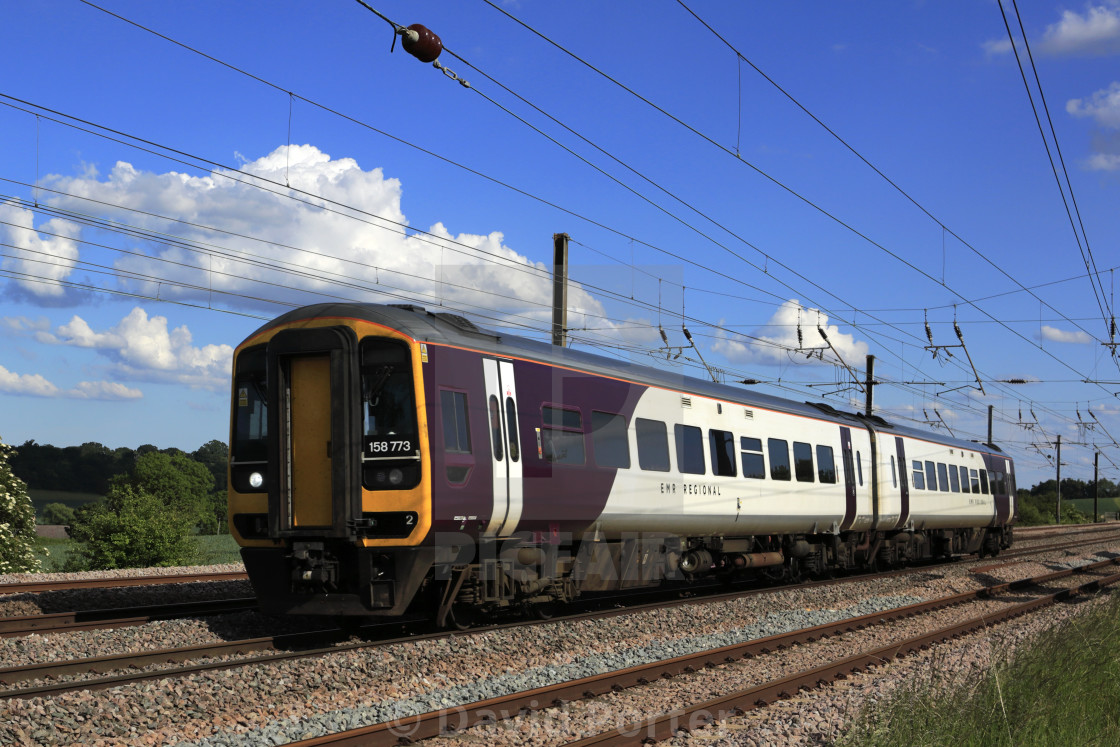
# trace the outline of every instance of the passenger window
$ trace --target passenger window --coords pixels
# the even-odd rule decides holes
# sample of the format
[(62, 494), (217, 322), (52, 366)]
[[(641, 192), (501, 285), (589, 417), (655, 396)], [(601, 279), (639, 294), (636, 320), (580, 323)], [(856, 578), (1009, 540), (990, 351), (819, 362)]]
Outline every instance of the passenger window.
[(981, 490), (981, 494), (989, 494), (989, 489), (988, 474), (986, 470), (982, 469), (979, 471)]
[(593, 449), (595, 462), (598, 466), (628, 469), (631, 464), (627, 434), (627, 427), (625, 418), (621, 415), (596, 411), (592, 411), (591, 420)]
[(952, 492), (960, 492), (959, 472), (957, 467), (953, 465), (949, 465), (948, 469), (951, 487)]
[(444, 442), (445, 450), (452, 453), (471, 454), (470, 434), (467, 402), (467, 394), (463, 392), (440, 390)]
[(734, 437), (731, 432), (716, 430), (709, 430), (709, 443), (711, 454), (712, 471), (715, 475), (735, 477), (737, 475), (735, 455)]
[(834, 484), (837, 480), (834, 458), (834, 452), (831, 446), (817, 445), (816, 449), (818, 476), (820, 482)]
[(930, 461), (925, 461), (925, 468), (927, 485), (929, 490), (937, 490), (937, 481), (936, 468), (934, 462)]
[(699, 427), (676, 424), (674, 428), (679, 472), (693, 474), (706, 474), (703, 444), (702, 431)]
[(581, 412), (577, 410), (550, 406), (542, 406), (542, 420), (543, 426), (540, 432), (542, 452), (547, 461), (560, 464), (581, 465), (585, 463), (586, 459)]
[(544, 426), (557, 427), (582, 431), (582, 418), (579, 410), (546, 405), (542, 407), (542, 421)]
[(789, 481), (791, 478), (791, 473), (789, 457), (788, 445), (787, 441), (780, 439), (768, 439), (768, 447), (770, 466), (770, 474), (772, 479)]
[(518, 426), (516, 406), (514, 401), (511, 397), (507, 397), (506, 402), (506, 421), (508, 444), (508, 453), (511, 461), (516, 463), (519, 459), (519, 447)]
[(493, 456), (496, 461), (502, 461), (504, 457), (502, 433), (501, 432), (501, 416), (499, 404), (496, 396), (492, 394), (489, 398), (489, 412), (492, 442), (493, 448)]
[(925, 489), (925, 478), (923, 470), (922, 462), (918, 460), (913, 460), (912, 465), (913, 487), (916, 489)]
[(635, 428), (640, 469), (667, 473), (670, 469), (670, 462), (666, 426), (664, 422), (640, 418), (635, 418)]
[(966, 493), (970, 493), (968, 468), (962, 466), (959, 468), (960, 472), (960, 483), (962, 492)]
[(980, 494), (980, 485), (978, 471), (975, 469), (970, 470), (970, 474), (971, 492), (974, 494)]
[(814, 471), (812, 449), (810, 444), (802, 442), (794, 442), (793, 447), (795, 474), (798, 482), (814, 482)]
[(581, 465), (585, 463), (585, 456), (584, 437), (582, 433), (546, 428), (542, 428), (540, 433), (542, 441), (542, 452), (545, 459), (552, 463), (576, 465)]
[(740, 441), (742, 469), (744, 478), (765, 479), (765, 464), (762, 449), (761, 439), (749, 437), (741, 437)]
[(942, 463), (938, 463), (937, 466), (940, 490), (943, 492), (949, 492), (950, 486), (948, 478), (946, 465)]

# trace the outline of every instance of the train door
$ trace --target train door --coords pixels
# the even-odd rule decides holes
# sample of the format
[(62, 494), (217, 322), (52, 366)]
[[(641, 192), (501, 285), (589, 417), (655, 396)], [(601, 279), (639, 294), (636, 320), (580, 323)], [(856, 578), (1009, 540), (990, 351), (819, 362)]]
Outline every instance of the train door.
[(842, 458), (844, 469), (845, 493), (845, 507), (844, 516), (840, 526), (841, 531), (849, 530), (854, 524), (857, 513), (857, 502), (855, 462), (851, 432), (850, 427), (840, 426)]
[(910, 521), (910, 498), (908, 469), (903, 438), (895, 436), (895, 441), (898, 473), (897, 478), (899, 485), (901, 502), (899, 519), (895, 527), (900, 529), (906, 526)]
[(331, 418), (330, 355), (295, 356), (288, 361), (289, 402), (288, 413), (290, 426), (287, 431), (290, 460), (287, 498), (291, 527), (300, 529), (329, 527), (332, 523), (332, 499)]
[(278, 466), (273, 480), (269, 480), (269, 520), (271, 536), (297, 537), (309, 533), (318, 536), (346, 536), (348, 522), (361, 511), (355, 460), (347, 457), (355, 445), (354, 420), (345, 404), (354, 401), (352, 366), (356, 340), (348, 328), (326, 328), (307, 331), (283, 331), (268, 344), (269, 392), (269, 431), (278, 436), (270, 441), (270, 462)]
[(520, 438), (518, 425), (519, 417), (513, 362), (486, 358), (483, 361), (487, 401), (487, 408), (493, 468), (493, 510), (485, 533), (490, 536), (507, 536), (515, 532), (522, 513), (523, 501), (523, 482)]

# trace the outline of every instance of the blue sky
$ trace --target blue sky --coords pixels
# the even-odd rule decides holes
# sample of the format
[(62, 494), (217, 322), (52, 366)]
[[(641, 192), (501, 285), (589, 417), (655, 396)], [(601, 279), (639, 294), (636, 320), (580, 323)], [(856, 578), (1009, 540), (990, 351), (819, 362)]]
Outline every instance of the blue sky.
[(1063, 436), (1063, 474), (1091, 480), (1093, 449), (1100, 447), (1103, 475), (1120, 480), (1120, 370), (1108, 348), (1120, 219), (1120, 2), (1019, 2), (1018, 9), (1050, 117), (1042, 107), (1012, 3), (1004, 2), (1054, 157), (1051, 122), (1077, 206), (1068, 214), (997, 2), (545, 2), (371, 0), (367, 3), (397, 24), (423, 23), (443, 39), (442, 72), (404, 53), (389, 24), (354, 0), (156, 3), (134, 0), (42, 0), (3, 5), (0, 37), (0, 438), (8, 442), (193, 448), (228, 435), (228, 380), (231, 348), (264, 321), (295, 305), (333, 299), (420, 303), (460, 310), (484, 324), (542, 337), (547, 328), (552, 234), (570, 234), (572, 344), (682, 370), (731, 382), (754, 378), (758, 390), (859, 409), (866, 354), (876, 355), (875, 407), (885, 417), (984, 439), (988, 405), (995, 407), (995, 440), (1018, 460), (1022, 487), (1053, 475), (1054, 439)]

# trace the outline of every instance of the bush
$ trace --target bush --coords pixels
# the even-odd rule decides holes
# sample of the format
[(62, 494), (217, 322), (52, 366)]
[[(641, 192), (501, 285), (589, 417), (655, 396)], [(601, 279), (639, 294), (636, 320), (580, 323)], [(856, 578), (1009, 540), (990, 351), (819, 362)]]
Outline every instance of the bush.
[(45, 505), (40, 513), (39, 519), (39, 523), (46, 525), (69, 525), (73, 522), (75, 515), (75, 510), (66, 504), (54, 502)]
[(34, 509), (25, 483), (13, 474), (9, 464), (9, 458), (14, 453), (14, 449), (0, 441), (0, 573), (34, 572), (40, 570), (41, 566), (36, 554), (37, 550)]
[(97, 570), (132, 567), (158, 567), (190, 565), (196, 554), (191, 534), (195, 516), (169, 509), (165, 502), (155, 496), (124, 483), (112, 485), (105, 502), (91, 505), (88, 510), (78, 512), (71, 530), (72, 537), (85, 544), (71, 554), (67, 562), (67, 570)]

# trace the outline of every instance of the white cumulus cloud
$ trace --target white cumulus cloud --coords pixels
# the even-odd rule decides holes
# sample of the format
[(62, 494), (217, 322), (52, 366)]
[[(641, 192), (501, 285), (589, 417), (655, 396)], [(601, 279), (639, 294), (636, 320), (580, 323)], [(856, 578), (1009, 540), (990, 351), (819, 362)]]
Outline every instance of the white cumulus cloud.
[(1097, 153), (1090, 156), (1086, 161), (1086, 166), (1089, 170), (1102, 171), (1120, 171), (1120, 154)]
[(1114, 81), (1108, 88), (1097, 91), (1086, 99), (1077, 98), (1069, 100), (1066, 105), (1066, 112), (1075, 117), (1091, 118), (1102, 127), (1113, 129), (1120, 129), (1120, 81)]
[(1091, 344), (1094, 340), (1090, 335), (1082, 331), (1069, 331), (1063, 330), (1043, 324), (1040, 335), (1041, 339), (1052, 342), (1080, 344)]
[(112, 361), (117, 379), (177, 383), (193, 387), (221, 390), (227, 386), (233, 350), (231, 346), (210, 344), (200, 347), (193, 346), (192, 334), (186, 326), (169, 329), (167, 317), (149, 316), (142, 308), (136, 307), (114, 327), (97, 332), (83, 319), (76, 315), (67, 323), (48, 333), (39, 332), (38, 340), (45, 342), (94, 349)]
[[(278, 313), (286, 309), (262, 299), (297, 305), (332, 300), (398, 302), (403, 299), (427, 305), (443, 304), (470, 313), (539, 326), (550, 320), (551, 270), (509, 247), (502, 232), (457, 233), (438, 221), (424, 231), (413, 230), (402, 208), (402, 182), (385, 176), (380, 168), (364, 169), (352, 158), (334, 158), (311, 145), (283, 146), (260, 158), (243, 163), (238, 170), (217, 170), (205, 175), (146, 172), (120, 161), (103, 178), (93, 171), (74, 177), (52, 176), (49, 185), (64, 195), (51, 197), (53, 207), (89, 212), (95, 199), (104, 217), (189, 242), (115, 237), (112, 241), (131, 254), (116, 254), (111, 261), (122, 276), (116, 281), (123, 290), (166, 299), (211, 303)], [(574, 284), (569, 291), (569, 325), (603, 327), (601, 302)], [(90, 338), (88, 332), (76, 326), (69, 333), (75, 345)], [(171, 216), (190, 223), (177, 223), (160, 216)]]
[(0, 365), (0, 392), (7, 394), (51, 398), (88, 399), (117, 401), (122, 400), (138, 399), (142, 397), (142, 392), (119, 383), (102, 381), (92, 382), (84, 381), (69, 389), (63, 389), (53, 383), (40, 374), (17, 374)]
[(1082, 14), (1071, 10), (1063, 10), (1059, 21), (1046, 28), (1040, 48), (1045, 53), (1055, 55), (1108, 55), (1120, 53), (1120, 4), (1114, 0), (1104, 3), (1087, 5)]
[[(748, 337), (722, 337), (713, 344), (713, 350), (720, 353), (733, 363), (776, 364), (788, 362), (793, 354), (806, 362), (836, 363), (836, 357), (818, 331), (818, 326), (827, 335), (828, 341), (848, 366), (862, 362), (869, 351), (867, 344), (840, 330), (837, 326), (828, 324), (828, 316), (816, 309), (802, 307), (798, 300), (790, 300), (783, 303), (768, 322), (750, 332)], [(812, 349), (826, 348), (811, 358), (802, 357)], [(803, 340), (798, 340), (799, 324)], [(799, 354), (791, 351), (804, 351)]]
[(59, 218), (51, 218), (35, 229), (33, 211), (9, 201), (0, 202), (0, 242), (9, 245), (8, 251), (14, 255), (3, 259), (0, 267), (14, 274), (14, 283), (24, 293), (48, 303), (63, 296), (66, 290), (60, 283), (71, 275), (79, 254), (76, 238), (79, 232), (78, 225)]

